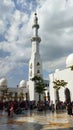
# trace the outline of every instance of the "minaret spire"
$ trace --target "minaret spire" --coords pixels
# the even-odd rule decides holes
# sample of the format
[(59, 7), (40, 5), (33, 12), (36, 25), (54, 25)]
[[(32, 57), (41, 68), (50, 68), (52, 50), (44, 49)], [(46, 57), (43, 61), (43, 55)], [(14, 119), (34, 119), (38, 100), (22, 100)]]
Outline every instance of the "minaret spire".
[(34, 22), (32, 26), (33, 31), (33, 35), (31, 39), (31, 42), (35, 41), (39, 43), (40, 43), (41, 39), (38, 35), (38, 31), (39, 27), (37, 14), (35, 11), (35, 15), (34, 13), (35, 17), (34, 15)]
[(38, 30), (39, 28), (37, 15), (36, 11), (35, 14), (33, 15), (35, 15), (34, 19), (34, 23), (32, 27), (33, 29), (33, 27), (37, 27)]

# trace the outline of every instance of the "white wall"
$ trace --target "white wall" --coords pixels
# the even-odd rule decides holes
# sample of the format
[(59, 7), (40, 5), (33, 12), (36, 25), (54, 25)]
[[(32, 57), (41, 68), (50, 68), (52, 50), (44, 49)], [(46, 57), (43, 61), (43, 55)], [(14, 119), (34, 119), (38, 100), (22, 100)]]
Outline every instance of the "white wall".
[(70, 70), (70, 68), (66, 68), (68, 69), (60, 70), (54, 73), (49, 75), (50, 81), (50, 86), (49, 84), (50, 90), (50, 95), (51, 101), (52, 99), (55, 103), (55, 95), (53, 85), (53, 80), (56, 79), (63, 80), (67, 82), (68, 83), (65, 87), (65, 88), (61, 88), (59, 91), (59, 96), (61, 101), (65, 101), (65, 93), (64, 93), (66, 88), (67, 88), (70, 90), (71, 99), (73, 102), (73, 71)]

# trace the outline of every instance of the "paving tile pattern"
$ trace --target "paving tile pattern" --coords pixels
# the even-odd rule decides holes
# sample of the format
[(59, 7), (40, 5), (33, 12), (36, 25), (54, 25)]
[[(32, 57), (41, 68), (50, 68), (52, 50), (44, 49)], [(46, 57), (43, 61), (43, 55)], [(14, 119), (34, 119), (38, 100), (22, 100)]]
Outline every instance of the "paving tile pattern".
[(12, 117), (8, 117), (6, 112), (2, 111), (0, 111), (0, 130), (73, 130), (73, 117), (69, 117), (66, 112), (52, 113), (48, 111), (45, 111), (39, 112), (36, 110), (30, 111), (26, 111), (25, 109), (25, 113), (21, 115), (15, 115)]

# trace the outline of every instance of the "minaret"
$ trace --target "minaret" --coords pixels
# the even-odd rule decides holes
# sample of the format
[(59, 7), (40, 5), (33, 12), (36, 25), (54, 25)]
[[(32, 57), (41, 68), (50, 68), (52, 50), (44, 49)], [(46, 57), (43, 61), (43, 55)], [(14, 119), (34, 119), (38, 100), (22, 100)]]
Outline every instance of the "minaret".
[(29, 62), (29, 95), (30, 101), (37, 100), (37, 94), (35, 92), (35, 88), (34, 90), (35, 86), (34, 81), (31, 80), (33, 77), (37, 75), (42, 76), (42, 64), (39, 52), (39, 44), (41, 40), (41, 39), (38, 35), (38, 31), (39, 27), (37, 15), (35, 12), (34, 21), (34, 22), (32, 26), (33, 31), (33, 35), (31, 39), (32, 45), (32, 51), (31, 58)]

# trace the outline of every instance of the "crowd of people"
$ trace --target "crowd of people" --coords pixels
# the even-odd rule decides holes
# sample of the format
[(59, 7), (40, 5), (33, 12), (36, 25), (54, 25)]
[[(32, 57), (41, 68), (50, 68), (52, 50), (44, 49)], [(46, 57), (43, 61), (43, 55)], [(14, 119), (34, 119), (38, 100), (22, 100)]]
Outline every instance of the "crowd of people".
[(0, 102), (0, 110), (5, 110), (8, 114), (8, 116), (13, 117), (14, 113), (17, 114), (21, 114), (23, 112), (24, 108), (25, 110), (29, 108), (26, 107), (28, 106), (28, 102), (23, 101), (17, 102), (19, 101), (8, 101), (4, 102)]
[(13, 117), (14, 113), (17, 114), (23, 114), (25, 110), (31, 109), (30, 110), (36, 109), (40, 111), (45, 110), (50, 110), (52, 112), (59, 110), (66, 110), (68, 115), (73, 116), (73, 102), (71, 102), (65, 103), (61, 102), (58, 104), (59, 103), (53, 104), (53, 102), (51, 102), (51, 103), (47, 101), (48, 102), (43, 102), (42, 100), (40, 104), (38, 101), (37, 105), (35, 101), (31, 102), (27, 101), (21, 101), (17, 102), (19, 101), (15, 101), (1, 102), (0, 100), (0, 110), (6, 109), (5, 110), (8, 114), (8, 116)]

